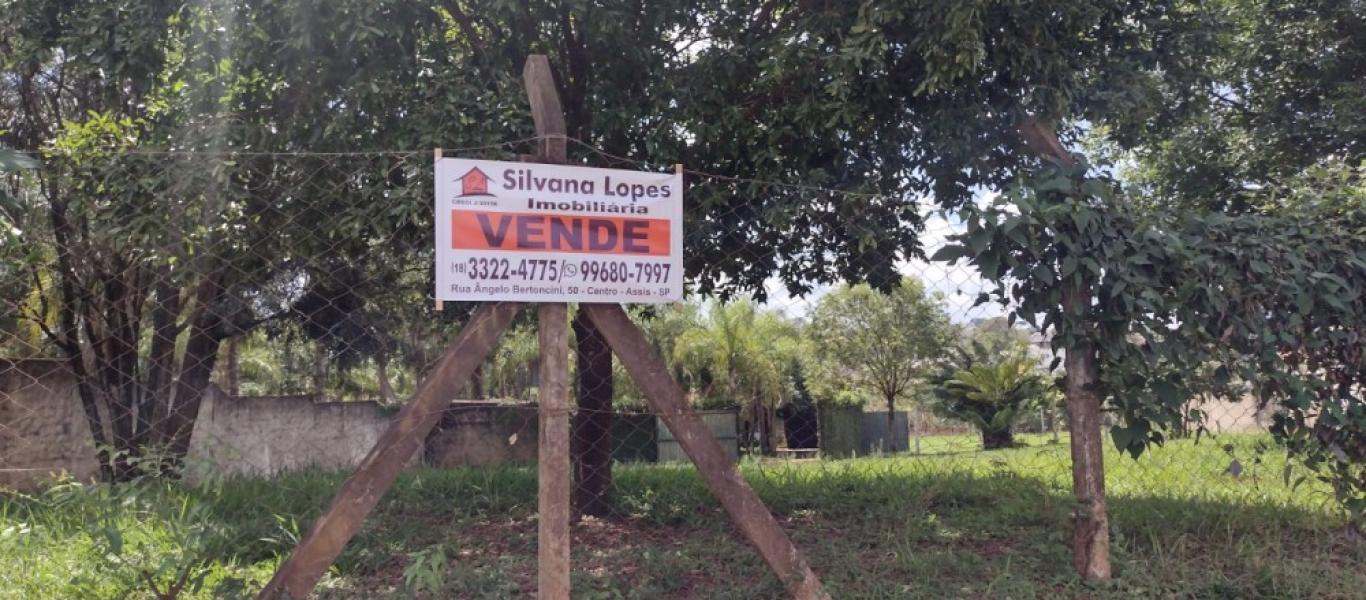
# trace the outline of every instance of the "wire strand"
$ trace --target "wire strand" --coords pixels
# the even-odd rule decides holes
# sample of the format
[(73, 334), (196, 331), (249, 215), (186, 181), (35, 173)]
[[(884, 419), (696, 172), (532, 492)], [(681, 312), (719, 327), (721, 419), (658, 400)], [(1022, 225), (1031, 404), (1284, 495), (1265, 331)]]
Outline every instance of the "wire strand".
[[(154, 156), (236, 156), (339, 157), (392, 156), (413, 157), (429, 153), (435, 149), (405, 150), (341, 151), (333, 152), (291, 151), (219, 150), (156, 150), (122, 149), (112, 150), (112, 154)], [(561, 138), (597, 155), (616, 162), (649, 167), (663, 171), (673, 169), (670, 165), (612, 154), (585, 141), (567, 135), (551, 134), (533, 136), (491, 144), (439, 149), (443, 155), (464, 152), (505, 148), (528, 143)], [(684, 172), (689, 175), (721, 181), (740, 183), (865, 198), (887, 198), (890, 194), (851, 191), (804, 184), (759, 179), (712, 173), (684, 167)], [(72, 152), (58, 151), (61, 155), (72, 156)], [(41, 152), (26, 151), (36, 154)]]
[[(740, 177), (711, 173), (687, 168), (685, 164), (684, 172), (696, 176), (733, 182), (780, 187), (825, 193), (832, 193), (862, 197), (886, 197), (886, 194), (848, 191), (808, 185)], [(572, 142), (601, 156), (622, 162), (651, 166), (661, 170), (670, 168), (668, 166), (643, 160), (629, 158), (609, 153), (588, 143), (569, 136), (551, 135), (544, 137), (551, 138), (562, 138)]]

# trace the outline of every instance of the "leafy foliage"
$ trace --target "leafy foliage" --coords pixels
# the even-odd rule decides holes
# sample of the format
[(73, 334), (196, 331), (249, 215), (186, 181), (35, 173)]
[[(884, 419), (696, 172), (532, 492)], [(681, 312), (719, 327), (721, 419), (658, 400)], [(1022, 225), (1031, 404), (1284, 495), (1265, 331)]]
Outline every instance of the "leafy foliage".
[[(1366, 338), (1366, 251), (1359, 242), (1366, 213), (1361, 172), (1311, 180), (1304, 187), (1274, 188), (1259, 198), (1266, 210), (1240, 215), (1171, 208), (1169, 203), (1148, 203), (1143, 210), (1103, 177), (1086, 177), (1083, 164), (1074, 169), (1044, 168), (983, 209), (970, 211), (967, 230), (937, 257), (944, 259), (966, 258), (999, 286), (990, 295), (1012, 307), (1013, 313), (1037, 326), (1054, 330), (1053, 347), (1094, 353), (1100, 366), (1099, 392), (1123, 420), (1111, 430), (1116, 445), (1136, 456), (1168, 438), (1163, 432), (1198, 418), (1189, 403), (1198, 389), (1236, 398), (1248, 392), (1276, 413), (1273, 433), (1310, 468), (1334, 483), (1339, 499), (1355, 521), (1365, 513), (1366, 407), (1361, 395), (1366, 376), (1361, 341)], [(1062, 308), (1065, 288), (1089, 290), (1089, 300), (1068, 313)]]
[(801, 340), (798, 326), (774, 311), (762, 309), (749, 300), (745, 299), (726, 304), (716, 303), (706, 306), (697, 327), (684, 331), (673, 344), (673, 361), (684, 385), (691, 389), (694, 403), (703, 408), (739, 407), (747, 446), (755, 442), (766, 452), (775, 448), (774, 410), (791, 394), (788, 367), (798, 354)]
[(1225, 0), (1186, 3), (1183, 19), (1198, 26), (1183, 38), (1173, 40), (1172, 51), (1181, 55), (1149, 75), (1151, 101), (1128, 112), (1113, 112), (1104, 120), (1108, 137), (1129, 151), (1125, 179), (1148, 188), (1155, 196), (1239, 213), (1254, 208), (1261, 189), (1286, 184), (1309, 169), (1343, 160), (1351, 166), (1366, 157), (1366, 32), (1366, 12), (1353, 0)]
[(981, 432), (983, 447), (988, 450), (1011, 447), (1014, 443), (1011, 430), (1018, 417), (1044, 400), (1048, 385), (1036, 361), (1019, 347), (993, 348), (981, 339), (972, 339), (965, 346), (952, 349), (948, 358), (928, 380), (932, 386), (936, 400), (931, 407), (937, 415), (970, 423)]
[(944, 351), (951, 333), (951, 326), (938, 298), (926, 292), (922, 283), (911, 277), (904, 277), (898, 285), (885, 293), (864, 285), (838, 287), (822, 297), (813, 311), (807, 330), (813, 357), (811, 375), (817, 397), (840, 399), (852, 393), (879, 400), (886, 407), (890, 432), (897, 403), (909, 400), (917, 384)]

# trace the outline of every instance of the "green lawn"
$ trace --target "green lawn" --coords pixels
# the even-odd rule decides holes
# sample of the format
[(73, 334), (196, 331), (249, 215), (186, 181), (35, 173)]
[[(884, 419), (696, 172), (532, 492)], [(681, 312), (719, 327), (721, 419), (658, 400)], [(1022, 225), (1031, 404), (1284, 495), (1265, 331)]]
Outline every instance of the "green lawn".
[[(1107, 455), (1117, 578), (1104, 585), (1086, 585), (1072, 575), (1066, 543), (1070, 502), (1067, 446), (1048, 444), (1049, 436), (1026, 436), (1027, 447), (989, 453), (974, 451), (971, 435), (922, 439), (922, 455), (827, 461), (746, 461), (743, 472), (791, 533), (835, 598), (1005, 597), (1361, 597), (1366, 587), (1366, 550), (1336, 533), (1342, 524), (1324, 488), (1309, 483), (1292, 490), (1283, 483), (1284, 461), (1273, 449), (1256, 461), (1256, 449), (1266, 437), (1226, 435), (1214, 440), (1173, 442), (1137, 460)], [(343, 475), (305, 472), (269, 480), (229, 481), (216, 486), (151, 483), (112, 492), (106, 487), (67, 487), (36, 498), (9, 494), (0, 508), (0, 598), (151, 598), (143, 571), (160, 580), (205, 557), (200, 588), (185, 598), (241, 597), (259, 588), (298, 533), (327, 502)], [(319, 598), (412, 597), (420, 581), (439, 587), (438, 593), (416, 591), (416, 597), (498, 598), (527, 597), (535, 587), (535, 476), (529, 468), (487, 470), (415, 470), (407, 472), (320, 587)], [(574, 526), (575, 598), (779, 598), (782, 592), (686, 465), (621, 466), (617, 469), (619, 518), (584, 521)], [(1239, 479), (1223, 473), (1234, 456), (1246, 467)]]

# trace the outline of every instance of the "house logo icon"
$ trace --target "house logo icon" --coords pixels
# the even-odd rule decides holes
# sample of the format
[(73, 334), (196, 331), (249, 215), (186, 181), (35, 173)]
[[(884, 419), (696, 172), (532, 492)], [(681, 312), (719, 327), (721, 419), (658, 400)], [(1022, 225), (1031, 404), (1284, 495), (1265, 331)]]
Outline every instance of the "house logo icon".
[(493, 196), (488, 191), (488, 176), (475, 166), (471, 169), (459, 179), (461, 187), (460, 197), (471, 196)]

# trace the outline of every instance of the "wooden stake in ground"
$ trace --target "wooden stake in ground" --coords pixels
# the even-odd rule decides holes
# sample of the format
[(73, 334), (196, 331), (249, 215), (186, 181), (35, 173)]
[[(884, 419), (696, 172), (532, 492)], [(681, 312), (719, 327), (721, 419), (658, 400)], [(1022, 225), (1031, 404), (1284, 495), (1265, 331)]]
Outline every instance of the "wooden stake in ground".
[(540, 350), (538, 477), (538, 597), (542, 600), (568, 600), (570, 589), (570, 473), (567, 307), (560, 302), (539, 305), (538, 321)]
[[(1077, 505), (1074, 511), (1074, 527), (1072, 543), (1074, 567), (1083, 578), (1095, 580), (1108, 579), (1111, 575), (1108, 528), (1108, 515), (1104, 485), (1103, 446), (1100, 399), (1093, 387), (1098, 378), (1098, 367), (1094, 349), (1084, 346), (1066, 349), (1064, 359), (1066, 408), (1069, 420), (1073, 483)], [(1064, 148), (1051, 128), (1030, 117), (1020, 127), (1020, 132), (1029, 147), (1047, 159), (1061, 166), (1075, 166), (1075, 160)], [(1063, 291), (1063, 310), (1069, 314), (1081, 314), (1091, 301), (1090, 284), (1083, 282)]]
[(589, 304), (580, 307), (593, 320), (633, 379), (638, 384), (653, 408), (697, 467), (704, 481), (745, 537), (754, 545), (795, 599), (802, 600), (830, 599), (819, 580), (768, 509), (740, 474), (734, 462), (729, 459), (704, 422), (691, 408), (682, 390), (672, 378), (663, 360), (619, 305)]
[[(538, 475), (538, 597), (542, 600), (568, 600), (570, 591), (570, 462), (567, 307), (564, 303), (540, 304), (538, 318), (540, 353)], [(563, 163), (567, 161), (566, 126), (547, 57), (543, 55), (530, 55), (525, 63), (523, 77), (537, 134), (541, 137), (537, 161), (550, 163)]]
[(329, 507), (318, 519), (258, 596), (258, 600), (302, 599), (307, 597), (328, 567), (332, 564), (406, 464), (421, 446), (424, 439), (439, 420), (442, 413), (477, 366), (482, 362), (522, 306), (518, 303), (481, 304), (464, 329), (422, 383), (411, 401), (406, 404), (357, 469), (343, 485)]

